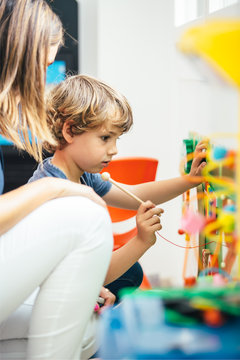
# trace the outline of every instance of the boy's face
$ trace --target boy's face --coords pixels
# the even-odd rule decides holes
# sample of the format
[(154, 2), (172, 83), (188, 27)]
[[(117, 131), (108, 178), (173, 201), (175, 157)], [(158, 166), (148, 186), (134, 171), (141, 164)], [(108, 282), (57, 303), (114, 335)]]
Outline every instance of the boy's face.
[(122, 132), (120, 129), (112, 125), (108, 125), (110, 126), (105, 126), (85, 132), (79, 135), (74, 135), (71, 143), (66, 146), (65, 150), (68, 154), (71, 159), (71, 163), (75, 169), (80, 171), (80, 177), (83, 172), (96, 173), (101, 171), (111, 161), (113, 156), (117, 154), (117, 148), (116, 144), (118, 139)]

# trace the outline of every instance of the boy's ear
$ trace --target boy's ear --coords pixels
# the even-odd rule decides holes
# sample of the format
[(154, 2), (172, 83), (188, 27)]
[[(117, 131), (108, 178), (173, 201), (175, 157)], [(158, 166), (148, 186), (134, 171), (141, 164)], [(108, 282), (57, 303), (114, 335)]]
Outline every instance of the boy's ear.
[(71, 122), (65, 122), (62, 129), (62, 134), (67, 143), (69, 143), (69, 144), (73, 142), (73, 135), (72, 135), (70, 130)]

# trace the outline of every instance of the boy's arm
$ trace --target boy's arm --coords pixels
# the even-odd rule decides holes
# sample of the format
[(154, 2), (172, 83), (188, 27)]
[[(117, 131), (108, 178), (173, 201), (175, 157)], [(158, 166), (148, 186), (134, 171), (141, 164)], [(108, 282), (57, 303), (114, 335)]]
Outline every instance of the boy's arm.
[[(189, 189), (194, 187), (201, 183), (201, 172), (206, 163), (207, 162), (203, 161), (205, 154), (203, 151), (206, 147), (206, 143), (200, 142), (196, 147), (193, 160), (191, 169), (189, 175), (185, 175), (175, 178), (165, 180), (149, 182), (141, 184), (135, 185), (128, 185), (122, 184), (122, 186), (132, 192), (137, 196), (144, 201), (149, 200), (156, 204), (161, 204), (174, 198), (180, 195)], [(130, 209), (137, 210), (139, 204), (134, 200), (117, 188), (113, 186), (110, 190), (103, 198), (106, 202), (109, 205), (117, 207)]]
[(137, 236), (129, 241), (123, 246), (117, 250), (113, 252), (111, 260), (105, 281), (105, 285), (115, 280), (123, 274), (156, 242), (156, 237), (155, 232), (162, 228), (159, 217), (163, 211), (162, 209), (155, 207), (155, 205), (149, 201), (148, 201), (140, 205), (136, 218), (138, 232)]
[[(188, 180), (189, 176), (182, 176), (180, 177), (165, 180), (157, 181), (150, 182), (136, 185), (132, 185), (120, 184), (124, 187), (133, 193), (137, 196), (143, 201), (150, 200), (156, 204), (161, 204), (174, 198), (178, 196), (186, 191), (192, 187), (197, 185)], [(116, 207), (128, 209), (137, 210), (139, 203), (124, 193), (113, 185), (111, 189), (103, 198), (108, 205)]]

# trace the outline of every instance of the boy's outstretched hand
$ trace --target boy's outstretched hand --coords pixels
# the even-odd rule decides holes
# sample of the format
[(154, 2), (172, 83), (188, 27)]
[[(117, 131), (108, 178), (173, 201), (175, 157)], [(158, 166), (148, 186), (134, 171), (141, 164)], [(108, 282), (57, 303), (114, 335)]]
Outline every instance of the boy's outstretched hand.
[(162, 227), (160, 220), (160, 217), (164, 210), (155, 206), (152, 202), (149, 200), (140, 205), (136, 217), (137, 228), (138, 232), (138, 238), (142, 240), (142, 241), (146, 243), (146, 245), (150, 246), (154, 245), (156, 241), (156, 237), (155, 232), (161, 229)]
[[(189, 174), (189, 177), (200, 177), (202, 173), (202, 169), (205, 167), (206, 163), (206, 151), (208, 146), (208, 142), (206, 141), (202, 141), (197, 144), (197, 145), (194, 152), (193, 159), (191, 167)], [(197, 179), (193, 179), (191, 180), (197, 183), (198, 183)], [(201, 181), (198, 182), (201, 183)]]

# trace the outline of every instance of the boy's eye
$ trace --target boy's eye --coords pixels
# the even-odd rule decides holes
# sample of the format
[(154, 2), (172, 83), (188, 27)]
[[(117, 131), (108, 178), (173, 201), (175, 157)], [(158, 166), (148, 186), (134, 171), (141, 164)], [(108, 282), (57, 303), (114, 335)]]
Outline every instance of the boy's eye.
[(108, 135), (104, 136), (103, 136), (100, 138), (104, 141), (106, 141), (111, 137)]

